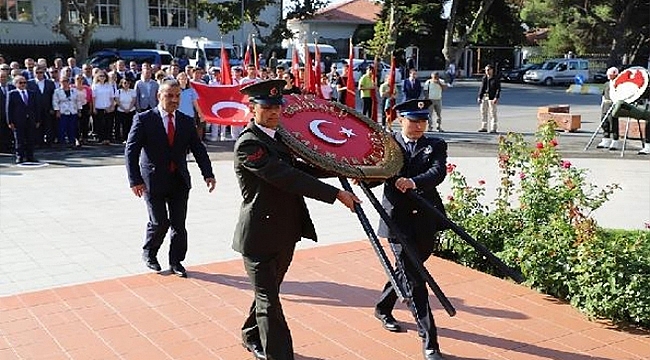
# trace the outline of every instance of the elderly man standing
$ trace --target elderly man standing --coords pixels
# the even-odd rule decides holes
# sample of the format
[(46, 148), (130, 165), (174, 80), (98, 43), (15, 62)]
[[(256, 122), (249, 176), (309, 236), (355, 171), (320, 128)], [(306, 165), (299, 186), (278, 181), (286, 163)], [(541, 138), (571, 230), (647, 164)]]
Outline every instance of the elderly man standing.
[(619, 138), (619, 121), (618, 117), (614, 117), (610, 111), (613, 104), (610, 94), (613, 90), (614, 86), (614, 81), (619, 73), (618, 69), (615, 67), (610, 67), (607, 71), (608, 82), (605, 85), (603, 89), (601, 103), (601, 117), (607, 116), (602, 123), (602, 128), (604, 132), (604, 136), (600, 143), (597, 146), (597, 148), (606, 148), (610, 150), (616, 150), (620, 149), (621, 145), (618, 140)]
[(39, 121), (36, 113), (36, 96), (34, 92), (27, 89), (27, 80), (22, 76), (19, 75), (13, 78), (15, 89), (8, 92), (6, 103), (6, 117), (9, 128), (13, 131), (15, 141), (16, 155), (16, 163), (33, 162), (37, 161), (34, 156), (34, 146), (36, 129), (39, 125)]

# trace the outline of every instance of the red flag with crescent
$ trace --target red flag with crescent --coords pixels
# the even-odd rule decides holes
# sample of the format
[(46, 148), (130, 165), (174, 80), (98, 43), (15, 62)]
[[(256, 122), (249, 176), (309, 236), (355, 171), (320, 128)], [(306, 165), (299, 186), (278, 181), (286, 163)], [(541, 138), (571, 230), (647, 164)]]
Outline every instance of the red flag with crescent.
[(280, 131), (284, 143), (302, 159), (311, 164), (334, 173), (339, 176), (367, 179), (386, 179), (396, 174), (402, 166), (403, 154), (391, 134), (383, 130), (377, 123), (338, 103), (318, 98), (311, 94), (303, 95), (292, 94), (284, 97), (285, 101), (280, 118)]
[(291, 71), (294, 76), (294, 85), (300, 88), (301, 84), (301, 83), (299, 75), (299, 62), (300, 62), (298, 53), (297, 46), (293, 46), (292, 61), (292, 67)]
[(375, 56), (372, 75), (373, 84), (374, 88), (370, 91), (371, 95), (372, 102), (371, 115), (371, 119), (377, 122), (378, 120), (378, 111), (377, 87), (379, 82), (381, 82), (377, 80), (381, 77), (381, 70), (379, 67), (380, 65), (378, 56)]
[(220, 67), (221, 71), (221, 85), (232, 85), (232, 78), (229, 58), (228, 54), (222, 43), (221, 48), (221, 63)]
[(354, 51), (353, 47), (352, 38), (350, 38), (349, 45), (349, 58), (348, 63), (349, 65), (347, 77), (345, 102), (348, 107), (352, 108), (356, 108), (356, 93), (354, 77), (354, 61), (353, 63), (354, 55)]
[(198, 95), (197, 102), (207, 122), (215, 124), (226, 125), (245, 125), (251, 120), (253, 115), (248, 106), (248, 97), (239, 91), (244, 85), (229, 85), (211, 86), (195, 82), (191, 82), (191, 86), (194, 88)]
[[(395, 94), (396, 70), (396, 61), (394, 56), (391, 56), (391, 60), (389, 76), (389, 94), (391, 95)], [(395, 99), (391, 96), (389, 99), (389, 110), (382, 109), (387, 115), (390, 120), (391, 121), (395, 120), (396, 116), (395, 112), (393, 111), (393, 107), (395, 104)]]
[(316, 94), (319, 98), (323, 98), (323, 96), (321, 88), (321, 78), (322, 74), (321, 65), (321, 56), (320, 51), (317, 43), (316, 42), (315, 47), (315, 63), (314, 61), (315, 70), (314, 74), (315, 76), (315, 82)]
[(305, 56), (304, 84), (304, 90), (306, 93), (315, 94), (315, 84), (313, 80), (313, 69), (311, 60), (311, 56), (308, 45), (305, 42), (304, 46)]
[(247, 70), (247, 66), (252, 63), (251, 62), (250, 45), (250, 35), (248, 39), (246, 51), (244, 57), (244, 62), (242, 66), (243, 74), (244, 77), (246, 77), (248, 72)]

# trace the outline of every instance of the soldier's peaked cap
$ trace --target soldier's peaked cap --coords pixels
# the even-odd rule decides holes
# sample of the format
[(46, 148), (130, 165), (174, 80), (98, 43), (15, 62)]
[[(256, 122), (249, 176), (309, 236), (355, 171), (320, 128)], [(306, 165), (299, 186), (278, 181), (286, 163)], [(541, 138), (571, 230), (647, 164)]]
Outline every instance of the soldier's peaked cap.
[(269, 80), (251, 84), (240, 89), (240, 92), (249, 96), (249, 100), (255, 103), (263, 105), (282, 105), (284, 101), (283, 100), (282, 89), (286, 84), (286, 80)]
[(394, 106), (394, 110), (399, 114), (397, 115), (407, 118), (408, 120), (415, 121), (427, 120), (429, 117), (429, 108), (433, 101), (426, 99), (413, 99), (401, 103)]

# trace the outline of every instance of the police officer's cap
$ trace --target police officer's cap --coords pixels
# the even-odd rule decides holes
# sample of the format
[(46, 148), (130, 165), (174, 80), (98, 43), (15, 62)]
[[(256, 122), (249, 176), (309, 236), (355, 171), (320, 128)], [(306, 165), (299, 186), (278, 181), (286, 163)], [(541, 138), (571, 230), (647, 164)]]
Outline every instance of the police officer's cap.
[(282, 105), (284, 101), (283, 102), (282, 88), (286, 85), (286, 81), (278, 79), (276, 80), (269, 80), (251, 84), (240, 89), (240, 92), (249, 96), (249, 100), (255, 103), (263, 105)]
[(429, 120), (429, 111), (428, 109), (431, 105), (433, 101), (426, 99), (427, 100), (413, 99), (401, 103), (394, 106), (393, 108), (397, 113), (398, 115), (406, 118), (411, 121)]

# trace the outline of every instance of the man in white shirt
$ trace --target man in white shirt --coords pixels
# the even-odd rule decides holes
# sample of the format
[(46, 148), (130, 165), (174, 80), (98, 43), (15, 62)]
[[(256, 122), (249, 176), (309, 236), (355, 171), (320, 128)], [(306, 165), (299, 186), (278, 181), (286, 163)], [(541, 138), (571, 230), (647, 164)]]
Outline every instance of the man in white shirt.
[(436, 113), (436, 131), (443, 132), (441, 125), (442, 92), (447, 88), (447, 85), (443, 79), (441, 79), (438, 73), (434, 71), (431, 75), (431, 78), (425, 82), (423, 90), (424, 89), (425, 98), (429, 99), (433, 102), (430, 108), (430, 115), (428, 121), (428, 130), (433, 132), (433, 114)]

